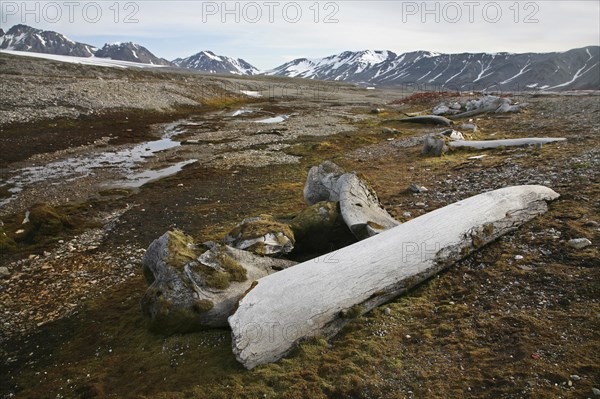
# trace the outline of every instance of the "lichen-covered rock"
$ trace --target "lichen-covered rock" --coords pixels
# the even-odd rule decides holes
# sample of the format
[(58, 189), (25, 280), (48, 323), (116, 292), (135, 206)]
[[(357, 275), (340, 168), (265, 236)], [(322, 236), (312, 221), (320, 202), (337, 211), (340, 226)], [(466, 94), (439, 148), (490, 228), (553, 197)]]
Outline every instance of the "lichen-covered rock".
[(313, 205), (319, 202), (324, 201), (334, 202), (339, 201), (339, 194), (336, 189), (337, 185), (337, 181), (341, 175), (345, 173), (344, 169), (330, 161), (326, 161), (318, 165), (313, 167), (309, 170), (306, 183), (304, 189), (304, 198), (308, 205)]
[(295, 263), (285, 260), (260, 257), (248, 252), (225, 246), (214, 245), (209, 251), (204, 251), (193, 243), (192, 238), (179, 231), (169, 231), (152, 243), (146, 252), (142, 264), (144, 276), (149, 284), (148, 288), (141, 302), (142, 311), (150, 320), (149, 328), (153, 331), (166, 334), (196, 331), (208, 327), (222, 327), (227, 325), (227, 319), (239, 299), (251, 286), (252, 282), (273, 272), (290, 266)]
[(295, 241), (294, 234), (289, 225), (275, 220), (271, 215), (261, 215), (256, 217), (245, 219), (226, 235), (224, 242), (235, 248), (250, 251), (259, 255), (269, 255), (286, 254), (293, 250)]

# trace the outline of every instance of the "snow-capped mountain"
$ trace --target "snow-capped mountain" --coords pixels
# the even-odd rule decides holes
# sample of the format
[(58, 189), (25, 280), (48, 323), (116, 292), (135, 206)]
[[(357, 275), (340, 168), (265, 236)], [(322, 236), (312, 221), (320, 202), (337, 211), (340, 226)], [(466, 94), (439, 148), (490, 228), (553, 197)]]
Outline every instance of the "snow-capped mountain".
[(45, 31), (33, 28), (26, 25), (19, 24), (12, 27), (5, 33), (0, 31), (0, 49), (62, 55), (85, 57), (91, 57), (97, 48), (90, 45), (73, 41), (59, 33), (51, 31)]
[(224, 56), (217, 55), (210, 51), (203, 51), (186, 58), (178, 58), (172, 61), (175, 65), (185, 68), (193, 69), (211, 73), (220, 74), (255, 75), (259, 73), (259, 70), (241, 58), (236, 59)]
[(126, 43), (106, 44), (101, 50), (95, 47), (84, 43), (76, 42), (57, 32), (39, 30), (26, 25), (19, 24), (12, 27), (5, 33), (0, 31), (0, 50), (8, 50), (81, 57), (89, 57), (110, 58), (114, 60), (126, 61), (157, 65), (174, 65), (168, 61), (157, 57), (144, 47), (130, 42)]
[(309, 79), (334, 80), (384, 86), (397, 86), (411, 84), (452, 89), (526, 90), (531, 89), (554, 90), (600, 89), (600, 46), (591, 46), (558, 53), (528, 53), (524, 54), (502, 53), (480, 53), (444, 54), (422, 51), (397, 54), (390, 51), (375, 51), (345, 52), (320, 59), (311, 59), (301, 58), (292, 61), (264, 73), (268, 75), (311, 78)]
[(157, 57), (143, 46), (131, 42), (106, 44), (100, 49), (95, 52), (95, 56), (102, 58), (112, 58), (110, 59), (157, 65), (164, 65), (173, 66), (173, 64), (167, 60)]

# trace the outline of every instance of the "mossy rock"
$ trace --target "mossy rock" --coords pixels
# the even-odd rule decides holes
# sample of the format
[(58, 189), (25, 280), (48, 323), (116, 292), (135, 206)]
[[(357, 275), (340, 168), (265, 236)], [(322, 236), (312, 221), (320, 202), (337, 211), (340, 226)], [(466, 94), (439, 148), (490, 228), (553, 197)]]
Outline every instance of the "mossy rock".
[(50, 237), (56, 237), (68, 230), (73, 230), (76, 226), (75, 221), (67, 215), (60, 213), (56, 208), (44, 203), (34, 205), (29, 211), (29, 221), (21, 226), (23, 233), (16, 237), (18, 241), (25, 241), (31, 243), (38, 243)]
[(0, 230), (0, 252), (11, 252), (17, 249), (17, 245), (14, 239), (5, 233), (4, 231)]

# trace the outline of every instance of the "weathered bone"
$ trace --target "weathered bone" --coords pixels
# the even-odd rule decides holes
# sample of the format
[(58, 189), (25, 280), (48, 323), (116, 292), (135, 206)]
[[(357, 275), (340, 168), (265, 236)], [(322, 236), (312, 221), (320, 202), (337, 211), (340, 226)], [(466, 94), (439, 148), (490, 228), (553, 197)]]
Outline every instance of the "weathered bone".
[(228, 320), (232, 330), (232, 345), (235, 356), (248, 370), (258, 365), (276, 361), (284, 356), (302, 339), (315, 335), (332, 336), (349, 320), (345, 317), (364, 313), (404, 292), (465, 256), (470, 252), (494, 240), (547, 210), (546, 201), (556, 199), (559, 195), (545, 186), (515, 186), (501, 189), (474, 196), (416, 218), (399, 226), (330, 254), (322, 256), (260, 279), (256, 284), (241, 300), (237, 310)]
[(486, 140), (482, 141), (452, 141), (447, 143), (448, 146), (456, 148), (459, 147), (465, 147), (479, 149), (489, 149), (501, 147), (523, 146), (532, 145), (539, 145), (554, 142), (566, 141), (566, 138), (519, 138), (515, 139)]

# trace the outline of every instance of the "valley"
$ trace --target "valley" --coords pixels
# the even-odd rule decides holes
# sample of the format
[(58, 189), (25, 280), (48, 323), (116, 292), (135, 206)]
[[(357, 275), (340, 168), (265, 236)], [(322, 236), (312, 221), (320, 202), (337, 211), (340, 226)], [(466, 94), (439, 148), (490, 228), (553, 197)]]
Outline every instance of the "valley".
[[(478, 92), (419, 93), (390, 89), (368, 89), (344, 83), (282, 77), (212, 75), (170, 68), (142, 69), (82, 65), (0, 54), (2, 73), (0, 107), (0, 213), (2, 240), (0, 290), (0, 396), (8, 398), (132, 397), (147, 398), (408, 398), (487, 397), (564, 398), (591, 397), (600, 379), (598, 328), (600, 215), (599, 152), (596, 143), (600, 126), (598, 92), (514, 93), (513, 100), (530, 105), (523, 113), (486, 114), (471, 118), (479, 129), (469, 137), (479, 140), (525, 137), (565, 137), (568, 141), (536, 147), (501, 148), (485, 151), (456, 150), (439, 157), (421, 156), (422, 140), (444, 128), (396, 122), (410, 114), (427, 114), (440, 103), (480, 97)], [(284, 217), (305, 208), (302, 190), (309, 168), (329, 159), (364, 176), (375, 189), (386, 211), (402, 222), (481, 192), (519, 184), (544, 184), (561, 194), (546, 214), (475, 253), (401, 297), (356, 319), (331, 341), (317, 337), (302, 344), (285, 360), (246, 371), (232, 356), (230, 331), (223, 328), (170, 337), (149, 332), (139, 304), (146, 288), (140, 264), (148, 244), (171, 228), (181, 229), (199, 242), (219, 239), (244, 218), (264, 214)], [(24, 219), (38, 217), (45, 229), (26, 231)], [(573, 238), (587, 238), (594, 244), (577, 250), (567, 244)], [(408, 189), (412, 183), (428, 188), (416, 194)]]

